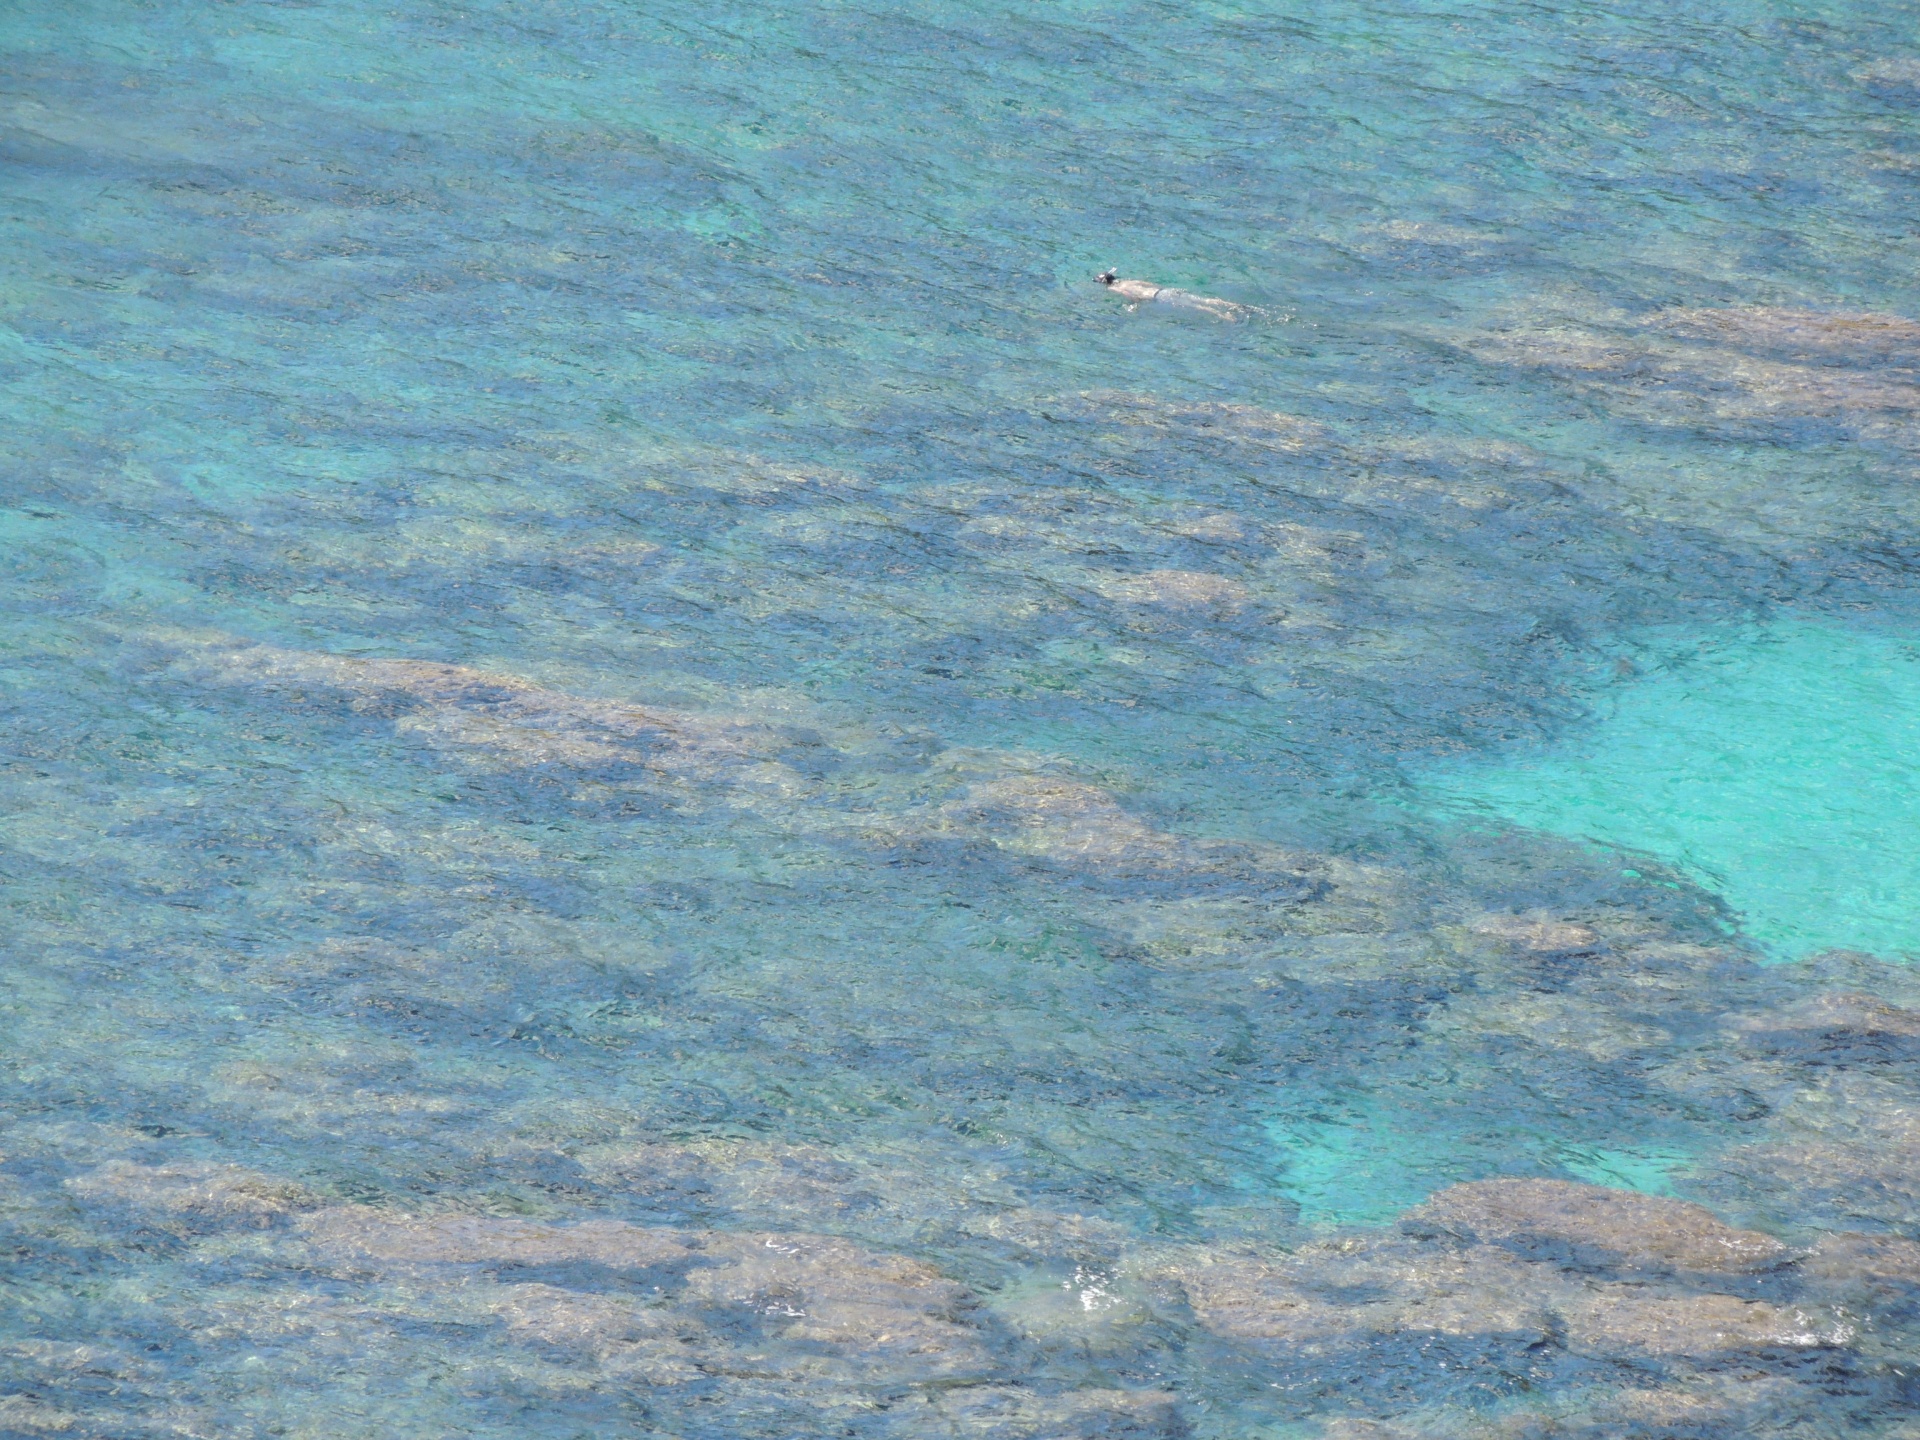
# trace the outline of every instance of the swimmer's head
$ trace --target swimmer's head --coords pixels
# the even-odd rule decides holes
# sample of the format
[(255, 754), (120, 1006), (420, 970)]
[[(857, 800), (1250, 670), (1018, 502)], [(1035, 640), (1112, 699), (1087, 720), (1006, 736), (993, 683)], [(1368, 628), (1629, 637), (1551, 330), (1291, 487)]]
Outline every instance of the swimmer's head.
[(1101, 284), (1111, 286), (1117, 282), (1117, 272), (1110, 269), (1101, 273), (1096, 277)]

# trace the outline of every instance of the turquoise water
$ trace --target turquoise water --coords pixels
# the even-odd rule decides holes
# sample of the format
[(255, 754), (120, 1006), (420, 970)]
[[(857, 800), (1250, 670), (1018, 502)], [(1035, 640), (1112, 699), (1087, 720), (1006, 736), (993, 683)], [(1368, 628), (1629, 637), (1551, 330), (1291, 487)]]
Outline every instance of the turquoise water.
[[(1915, 620), (1920, 23), (1868, 3), (716, 6), (600, 0), (12, 4), (0, 9), (0, 592), (1, 1218), (0, 1433), (115, 1437), (1277, 1437), (1901, 1435), (1914, 1400), (1920, 1002), (1903, 904), (1905, 704)], [(1239, 307), (1126, 306), (1092, 280), (1103, 267)], [(1584, 1219), (1471, 1217), (1507, 1195), (1581, 1195)], [(1672, 1234), (1705, 1234), (1764, 1267), (1675, 1268)], [(1504, 1178), (1600, 1188), (1452, 1191)]]
[(1546, 756), (1442, 774), (1433, 788), (1464, 807), (1535, 829), (1649, 855), (1723, 898), (1743, 932), (1773, 955), (1788, 959), (1827, 949), (1852, 949), (1907, 960), (1920, 950), (1920, 775), (1920, 655), (1904, 637), (1826, 624), (1798, 623), (1695, 641), (1689, 651), (1660, 659), (1652, 673), (1620, 682), (1602, 719)]

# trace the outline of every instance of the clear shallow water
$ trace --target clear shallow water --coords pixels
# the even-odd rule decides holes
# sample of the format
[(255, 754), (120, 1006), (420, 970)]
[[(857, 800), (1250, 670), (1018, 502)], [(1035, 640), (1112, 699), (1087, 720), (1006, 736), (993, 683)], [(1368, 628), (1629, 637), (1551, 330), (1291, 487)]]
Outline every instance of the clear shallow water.
[(1463, 806), (1537, 829), (1654, 856), (1723, 897), (1746, 935), (1777, 956), (1794, 957), (1837, 947), (1908, 959), (1920, 950), (1920, 917), (1913, 904), (1920, 861), (1914, 850), (1915, 760), (1920, 748), (1920, 658), (1902, 636), (1802, 623), (1721, 637), (1696, 637), (1696, 652), (1660, 658), (1656, 672), (1620, 685), (1602, 721), (1546, 758), (1450, 773), (1434, 782), (1437, 791)]
[[(1870, 5), (803, 8), (233, 3), (196, 9), (20, 4), (7, 10), (0, 376), (4, 397), (6, 1055), (4, 1421), (29, 1435), (1895, 1435), (1911, 1410), (1916, 1222), (1913, 971), (1840, 928), (1782, 948), (1740, 888), (1785, 884), (1667, 854), (1626, 866), (1541, 809), (1492, 830), (1408, 808), (1409, 775), (1478, 773), (1511, 795), (1609, 728), (1594, 688), (1657, 633), (1714, 654), (1726, 635), (1912, 631), (1916, 57), (1911, 16)], [(1249, 306), (1242, 322), (1112, 302), (1088, 278), (1104, 264)], [(1602, 1188), (1447, 1191), (1504, 1177)]]

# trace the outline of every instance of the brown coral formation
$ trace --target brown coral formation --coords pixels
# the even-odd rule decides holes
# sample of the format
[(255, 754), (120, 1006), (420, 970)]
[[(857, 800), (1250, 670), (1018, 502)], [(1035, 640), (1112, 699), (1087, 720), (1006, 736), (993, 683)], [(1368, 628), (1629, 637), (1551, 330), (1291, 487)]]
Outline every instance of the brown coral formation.
[(1217, 432), (1223, 436), (1283, 450), (1300, 451), (1325, 441), (1328, 433), (1323, 425), (1253, 405), (1214, 401), (1177, 401), (1143, 393), (1107, 390), (1092, 390), (1046, 403), (1068, 413), (1132, 426)]
[[(393, 1324), (460, 1325), (530, 1382), (565, 1390), (624, 1385), (749, 1407), (779, 1398), (817, 1421), (890, 1407), (913, 1426), (995, 1440), (1188, 1434), (1181, 1400), (1161, 1388), (1100, 1385), (1037, 1393), (1017, 1382), (1021, 1344), (1118, 1362), (1183, 1318), (1281, 1376), (1414, 1364), (1505, 1365), (1635, 1367), (1644, 1384), (1580, 1399), (1578, 1388), (1481, 1418), (1473, 1432), (1445, 1405), (1394, 1419), (1332, 1422), (1327, 1435), (1524, 1434), (1549, 1421), (1581, 1436), (1597, 1425), (1726, 1424), (1762, 1405), (1781, 1414), (1813, 1402), (1794, 1379), (1800, 1359), (1858, 1348), (1864, 1319), (1898, 1312), (1920, 1294), (1920, 1246), (1897, 1237), (1840, 1233), (1799, 1251), (1685, 1201), (1565, 1181), (1514, 1178), (1453, 1185), (1406, 1214), (1397, 1226), (1311, 1242), (1294, 1250), (1141, 1244), (1116, 1227), (1064, 1216), (982, 1218), (979, 1233), (1035, 1230), (1035, 1243), (1116, 1255), (1114, 1264), (1036, 1271), (998, 1296), (983, 1296), (920, 1257), (820, 1233), (643, 1225), (600, 1217), (548, 1220), (321, 1204), (302, 1188), (236, 1170), (117, 1162), (72, 1187), (83, 1200), (190, 1216), (250, 1235), (255, 1276), (305, 1277), (280, 1301), (252, 1288), (204, 1297), (199, 1323), (262, 1345), (297, 1339), (319, 1352), (381, 1344)], [(1724, 1388), (1730, 1364), (1748, 1377), (1738, 1392)], [(196, 1242), (222, 1252), (231, 1242), (214, 1235)]]
[(1470, 341), (1472, 352), (1488, 362), (1543, 369), (1632, 413), (1656, 420), (1749, 423), (1815, 418), (1847, 421), (1862, 433), (1892, 438), (1908, 434), (1907, 416), (1920, 409), (1920, 377), (1912, 367), (1920, 356), (1920, 325), (1897, 316), (1758, 307), (1722, 310), (1686, 308), (1655, 313), (1638, 324), (1561, 322), (1495, 331)]
[(1703, 1206), (1659, 1196), (1553, 1179), (1501, 1179), (1457, 1185), (1440, 1192), (1408, 1215), (1408, 1224), (1521, 1249), (1559, 1249), (1602, 1256), (1611, 1263), (1637, 1267), (1739, 1273), (1778, 1263), (1788, 1254), (1787, 1246), (1770, 1236), (1728, 1226)]
[(280, 691), (332, 690), (378, 702), (384, 697), (409, 705), (398, 717), (400, 727), (436, 746), (488, 751), (517, 764), (638, 762), (676, 778), (709, 778), (719, 771), (766, 763), (780, 740), (764, 725), (590, 698), (548, 688), (506, 673), (431, 661), (354, 657), (260, 645), (209, 646), (190, 651), (192, 667), (220, 680)]
[(1236, 608), (1248, 602), (1248, 586), (1231, 578), (1211, 573), (1172, 569), (1156, 569), (1133, 574), (1099, 573), (1092, 581), (1095, 589), (1108, 597), (1128, 603), (1162, 605), (1178, 608)]
[(181, 1162), (152, 1166), (117, 1159), (68, 1181), (68, 1188), (79, 1196), (122, 1203), (146, 1212), (217, 1221), (263, 1224), (277, 1217), (320, 1203), (305, 1187), (236, 1165)]
[(943, 805), (940, 815), (947, 824), (991, 837), (996, 845), (1103, 869), (1134, 866), (1197, 871), (1254, 867), (1284, 872), (1297, 869), (1303, 858), (1267, 847), (1189, 839), (1158, 829), (1123, 808), (1109, 792), (1067, 776), (1029, 773), (1004, 776), (971, 784), (962, 796)]
[[(908, 1387), (978, 1385), (1004, 1373), (1005, 1361), (972, 1293), (924, 1261), (820, 1234), (676, 1230), (595, 1218), (561, 1223), (454, 1214), (414, 1218), (356, 1207), (333, 1207), (305, 1214), (284, 1242), (283, 1258), (401, 1301), (409, 1315), (492, 1321), (505, 1341), (592, 1365), (605, 1380), (632, 1379), (654, 1387), (710, 1383), (790, 1386), (795, 1398), (830, 1408), (859, 1403), (859, 1395)], [(1165, 1403), (1097, 1394), (1046, 1413), (1162, 1413)]]
[(340, 1207), (317, 1212), (300, 1227), (305, 1238), (322, 1252), (376, 1265), (453, 1266), (543, 1265), (589, 1263), (620, 1269), (637, 1269), (683, 1262), (695, 1253), (684, 1238), (672, 1230), (641, 1227), (605, 1220), (584, 1220), (567, 1226), (459, 1214), (411, 1219), (356, 1207)]
[(1920, 1287), (1920, 1242), (1889, 1235), (1841, 1233), (1823, 1236), (1800, 1263), (1800, 1273), (1822, 1279)]
[(1554, 919), (1541, 912), (1522, 914), (1489, 914), (1478, 917), (1469, 925), (1473, 933), (1508, 942), (1527, 952), (1538, 954), (1575, 953), (1594, 950), (1601, 944), (1597, 932), (1589, 925)]
[(1792, 1253), (1777, 1239), (1728, 1226), (1702, 1207), (1675, 1200), (1563, 1181), (1509, 1180), (1456, 1185), (1408, 1214), (1398, 1233), (1312, 1243), (1288, 1255), (1191, 1253), (1165, 1271), (1181, 1285), (1200, 1324), (1217, 1334), (1262, 1346), (1279, 1355), (1318, 1355), (1433, 1337), (1526, 1349), (1552, 1348), (1592, 1360), (1646, 1357), (1699, 1360), (1732, 1354), (1790, 1353), (1846, 1345), (1857, 1332), (1842, 1314), (1818, 1299), (1762, 1298), (1714, 1287), (1788, 1260)]
[(1835, 1228), (1853, 1229), (1865, 1222), (1891, 1226), (1906, 1225), (1920, 1202), (1920, 1111), (1905, 1088), (1853, 1067), (1835, 1067), (1832, 1076), (1798, 1089), (1772, 1120), (1765, 1137), (1725, 1153), (1716, 1166), (1728, 1182), (1738, 1181), (1757, 1194), (1778, 1196), (1781, 1208), (1817, 1216)]
[(1845, 991), (1819, 993), (1779, 1010), (1738, 1016), (1730, 1026), (1736, 1035), (1765, 1053), (1789, 1054), (1806, 1061), (1839, 1065), (1906, 1058), (1920, 1054), (1920, 1011), (1900, 1007), (1872, 995)]
[[(121, 1163), (75, 1187), (84, 1198), (220, 1220), (244, 1228), (272, 1215), (283, 1220), (261, 1253), (294, 1274), (321, 1273), (406, 1316), (496, 1327), (502, 1339), (650, 1385), (682, 1385), (728, 1377), (815, 1387), (815, 1403), (843, 1403), (847, 1395), (875, 1388), (982, 1382), (1004, 1370), (991, 1336), (974, 1318), (979, 1303), (966, 1289), (921, 1260), (821, 1235), (676, 1229), (594, 1218), (558, 1223), (454, 1213), (414, 1217), (364, 1207), (295, 1205), (286, 1198), (299, 1192), (259, 1176)], [(221, 1323), (276, 1333), (331, 1321), (295, 1316), (312, 1308), (304, 1297), (293, 1308), (244, 1305)]]
[[(961, 750), (939, 752), (912, 783), (881, 787), (862, 784), (847, 797), (804, 775), (781, 757), (798, 746), (847, 759), (873, 737), (800, 735), (767, 719), (707, 715), (574, 695), (497, 671), (428, 661), (359, 658), (259, 645), (216, 644), (173, 637), (185, 646), (184, 666), (208, 678), (301, 696), (310, 689), (348, 694), (356, 706), (392, 706), (395, 726), (439, 749), (516, 767), (628, 765), (687, 805), (719, 804), (821, 836), (886, 843), (933, 838), (981, 839), (1013, 852), (1109, 871), (1128, 866), (1199, 876), (1272, 872), (1272, 883), (1305, 894), (1324, 887), (1304, 871), (1330, 871), (1326, 862), (1264, 845), (1189, 839), (1150, 826), (1102, 788), (1068, 774), (1027, 770), (1034, 757)], [(1153, 593), (1141, 597), (1174, 603), (1227, 603), (1242, 592), (1232, 583), (1170, 570), (1133, 578)], [(956, 798), (929, 804), (927, 792), (942, 785), (962, 790)]]
[(1685, 338), (1724, 341), (1757, 350), (1774, 351), (1798, 359), (1826, 356), (1845, 358), (1883, 357), (1920, 351), (1920, 323), (1903, 317), (1876, 313), (1816, 311), (1777, 307), (1714, 308), (1670, 308), (1654, 316), (1654, 328)]

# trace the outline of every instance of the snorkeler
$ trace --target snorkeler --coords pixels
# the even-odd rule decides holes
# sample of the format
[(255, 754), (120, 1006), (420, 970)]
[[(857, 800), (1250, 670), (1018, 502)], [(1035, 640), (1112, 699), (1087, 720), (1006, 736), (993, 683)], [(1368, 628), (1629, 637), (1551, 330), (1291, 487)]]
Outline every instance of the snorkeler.
[(1237, 320), (1244, 312), (1244, 307), (1222, 299), (1202, 296), (1140, 280), (1119, 278), (1114, 270), (1108, 269), (1096, 277), (1101, 284), (1128, 301), (1130, 309), (1149, 301), (1200, 310), (1227, 320)]

